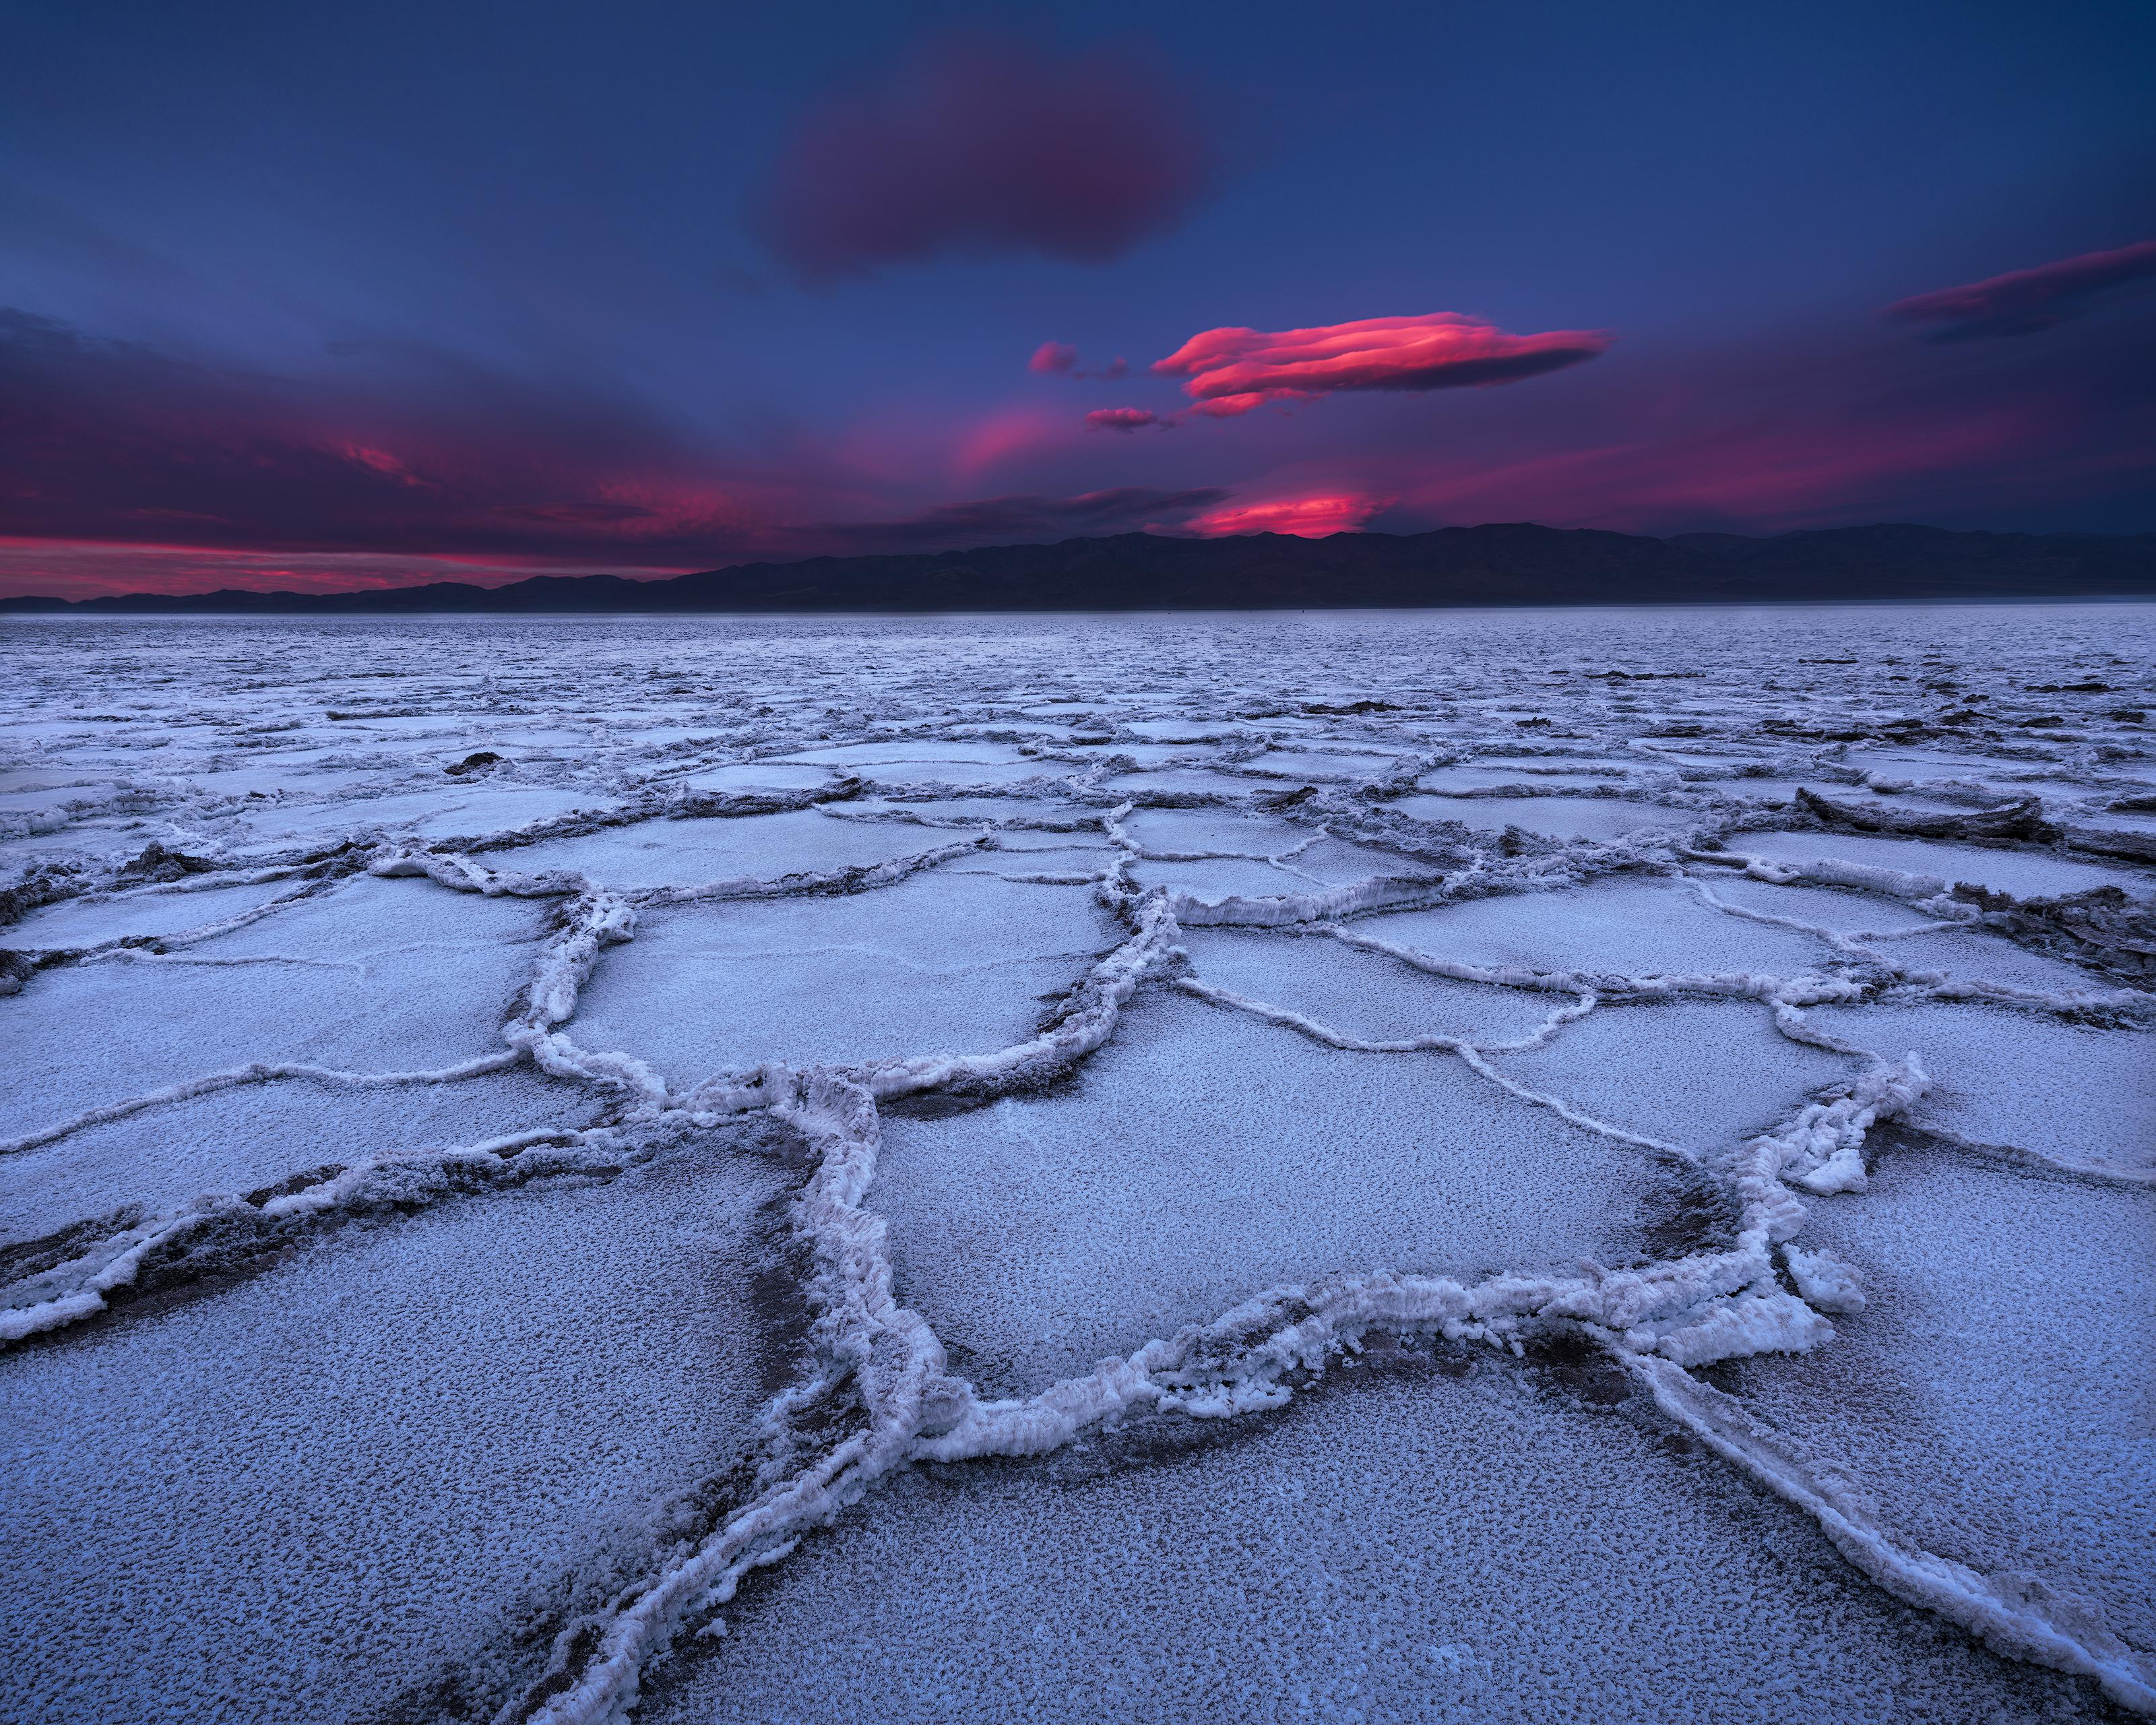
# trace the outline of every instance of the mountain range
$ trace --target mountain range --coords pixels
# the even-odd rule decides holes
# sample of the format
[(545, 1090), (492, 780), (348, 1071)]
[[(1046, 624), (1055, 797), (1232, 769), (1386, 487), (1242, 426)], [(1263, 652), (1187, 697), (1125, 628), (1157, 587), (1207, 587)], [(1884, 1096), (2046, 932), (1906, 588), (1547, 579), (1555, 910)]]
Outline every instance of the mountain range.
[(1193, 539), (1142, 533), (922, 554), (848, 556), (746, 564), (651, 581), (613, 576), (539, 577), (495, 588), (449, 583), (345, 593), (226, 590), (189, 595), (130, 593), (72, 600), (36, 595), (0, 599), (0, 612), (324, 614), (775, 613), (1060, 612), (2156, 597), (2156, 535), (1989, 534), (1898, 524), (1801, 531), (1763, 537), (1706, 532), (1662, 537), (1504, 523), (1414, 534), (1349, 533), (1315, 539), (1270, 534)]

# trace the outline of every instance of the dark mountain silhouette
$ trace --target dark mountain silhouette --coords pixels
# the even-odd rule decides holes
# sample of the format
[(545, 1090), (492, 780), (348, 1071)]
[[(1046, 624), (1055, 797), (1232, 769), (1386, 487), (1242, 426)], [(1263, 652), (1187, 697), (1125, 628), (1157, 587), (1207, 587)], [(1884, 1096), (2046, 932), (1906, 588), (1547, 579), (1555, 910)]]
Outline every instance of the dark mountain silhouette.
[(1662, 538), (1517, 524), (1443, 529), (1415, 535), (1357, 533), (1312, 540), (1269, 534), (1205, 540), (1139, 534), (924, 554), (844, 557), (748, 564), (662, 580), (542, 577), (490, 589), (455, 583), (339, 594), (228, 590), (190, 596), (125, 594), (70, 602), (54, 598), (0, 599), (3, 611), (411, 614), (453, 612), (870, 613), (1099, 611), (2133, 597), (2156, 595), (2156, 536), (1990, 534), (1894, 525), (1796, 532), (1762, 538), (1707, 532)]

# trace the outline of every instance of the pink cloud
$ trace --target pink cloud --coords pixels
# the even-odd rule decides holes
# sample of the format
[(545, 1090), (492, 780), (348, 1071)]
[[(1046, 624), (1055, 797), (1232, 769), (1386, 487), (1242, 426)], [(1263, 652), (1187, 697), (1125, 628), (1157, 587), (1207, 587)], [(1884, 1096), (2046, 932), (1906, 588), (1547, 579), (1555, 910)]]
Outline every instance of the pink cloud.
[(1260, 533), (1276, 533), (1303, 537), (1320, 537), (1358, 530), (1391, 505), (1393, 499), (1353, 493), (1343, 493), (1269, 501), (1235, 508), (1220, 508), (1195, 517), (1188, 524), (1190, 531), (1205, 537)]
[(1379, 318), (1278, 332), (1227, 326), (1203, 331), (1151, 368), (1156, 374), (1183, 377), (1195, 412), (1214, 417), (1236, 417), (1272, 400), (1311, 398), (1347, 391), (1423, 391), (1455, 387), (1488, 387), (1523, 379), (1591, 359), (1606, 351), (1614, 338), (1604, 331), (1563, 331), (1517, 336), (1462, 313), (1435, 313), (1414, 317)]
[(1219, 155), (1186, 90), (1140, 54), (1103, 49), (1064, 57), (1014, 39), (950, 36), (916, 51), (880, 81), (834, 95), (808, 113), (787, 142), (752, 215), (772, 249), (803, 276), (821, 280), (952, 253), (1035, 253), (1075, 261), (1106, 262), (1176, 224), (1209, 193), (1218, 176)]
[(1876, 418), (1725, 424), (1707, 431), (1570, 449), (1499, 463), (1447, 462), (1403, 485), (1403, 506), (1431, 519), (1463, 522), (1532, 519), (1547, 525), (1654, 532), (1720, 523), (1739, 531), (1776, 531), (1866, 518), (1923, 518), (2005, 493), (2000, 468), (2020, 465), (2040, 490), (2050, 480), (2032, 457), (2052, 428), (2028, 409), (1995, 408), (1941, 420), (1927, 413), (1882, 413)]
[(2156, 239), (2110, 250), (2090, 253), (1907, 299), (1888, 306), (1883, 315), (1893, 321), (1943, 324), (1934, 339), (1944, 341), (2030, 334), (2050, 329), (2082, 313), (2085, 299), (2101, 291), (2156, 278)]
[(411, 470), (407, 464), (393, 454), (385, 450), (348, 444), (340, 452), (348, 459), (373, 472), (406, 485), (418, 488), (427, 488), (430, 482)]
[(1070, 434), (1066, 418), (1041, 406), (1022, 405), (996, 409), (983, 416), (960, 434), (953, 458), (953, 469), (961, 478), (972, 479), (1004, 462), (1055, 447)]
[(1106, 429), (1128, 432), (1163, 424), (1161, 417), (1152, 411), (1137, 408), (1123, 407), (1093, 410), (1085, 416), (1085, 423), (1089, 429)]

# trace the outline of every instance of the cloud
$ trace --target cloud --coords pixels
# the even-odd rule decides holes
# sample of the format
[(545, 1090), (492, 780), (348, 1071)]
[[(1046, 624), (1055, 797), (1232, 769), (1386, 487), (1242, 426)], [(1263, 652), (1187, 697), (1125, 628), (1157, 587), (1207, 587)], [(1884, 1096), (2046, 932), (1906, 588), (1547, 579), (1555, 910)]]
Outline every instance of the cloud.
[(1079, 350), (1070, 344), (1051, 341), (1042, 343), (1029, 361), (1029, 369), (1037, 373), (1110, 381), (1122, 379), (1128, 372), (1127, 362), (1121, 355), (1103, 366), (1091, 367), (1081, 365)]
[(1142, 428), (1163, 424), (1160, 415), (1150, 410), (1130, 407), (1094, 409), (1085, 415), (1085, 423), (1089, 429), (1107, 429), (1129, 432)]
[(1070, 438), (1070, 427), (1067, 417), (1039, 404), (1027, 403), (993, 409), (959, 431), (952, 457), (954, 476), (963, 481), (974, 481), (991, 468), (1055, 449)]
[(1225, 418), (1245, 413), (1271, 400), (1311, 398), (1348, 391), (1419, 392), (1455, 387), (1488, 387), (1527, 378), (1591, 359), (1607, 351), (1614, 338), (1604, 331), (1562, 331), (1522, 336), (1507, 334), (1482, 320), (1452, 312), (1418, 316), (1371, 319), (1275, 333), (1229, 326), (1203, 331), (1151, 368), (1158, 375), (1183, 377), (1194, 406), (1184, 412)]
[(1235, 508), (1221, 508), (1198, 516), (1188, 523), (1188, 531), (1204, 537), (1258, 533), (1275, 533), (1315, 538), (1358, 529), (1389, 506), (1394, 499), (1352, 493), (1341, 493), (1268, 501)]
[[(434, 579), (502, 580), (546, 571), (676, 573), (747, 559), (1048, 539), (1180, 526), (1228, 497), (1220, 489), (1155, 485), (937, 503), (932, 475), (878, 474), (855, 462), (781, 449), (753, 467), (687, 441), (622, 397), (490, 371), (454, 356), (368, 347), (304, 378), (89, 335), (50, 321), (0, 309), (0, 591), (195, 590), (218, 586), (351, 587)], [(1067, 417), (1036, 404), (989, 415), (963, 439), (963, 459), (988, 465), (1076, 440)]]
[(581, 563), (553, 559), (355, 552), (313, 552), (249, 551), (204, 547), (0, 538), (0, 594), (55, 594), (76, 598), (110, 593), (191, 593), (232, 589), (352, 591), (445, 582), (491, 587), (539, 575), (644, 574), (660, 579), (675, 570), (626, 571), (615, 562)]
[(940, 506), (900, 520), (832, 525), (820, 531), (833, 539), (912, 549), (991, 544), (1179, 526), (1197, 512), (1224, 502), (1231, 494), (1212, 486), (1171, 490), (1144, 487), (1120, 487), (1064, 497), (1011, 495)]
[(830, 96), (799, 121), (751, 209), (751, 222), (775, 254), (801, 276), (815, 281), (951, 254), (1035, 254), (1079, 262), (1107, 262), (1178, 223), (1213, 189), (1220, 157), (1186, 90), (1141, 53), (1101, 49), (1064, 57), (1015, 39), (953, 35), (922, 47), (880, 80)]
[(377, 347), (306, 379), (198, 358), (137, 342), (100, 340), (49, 320), (0, 309), (0, 535), (22, 540), (212, 547), (224, 551), (607, 560), (626, 567), (692, 568), (767, 540), (772, 524), (802, 509), (829, 509), (812, 485), (779, 471), (716, 475), (711, 459), (632, 401), (603, 390), (497, 373), (454, 356)]
[(2156, 279), (2156, 239), (2107, 251), (2090, 253), (1907, 299), (1887, 307), (1882, 315), (1896, 321), (1943, 324), (1933, 338), (1942, 341), (2033, 334), (2051, 329), (2082, 313), (2087, 299), (2107, 290)]

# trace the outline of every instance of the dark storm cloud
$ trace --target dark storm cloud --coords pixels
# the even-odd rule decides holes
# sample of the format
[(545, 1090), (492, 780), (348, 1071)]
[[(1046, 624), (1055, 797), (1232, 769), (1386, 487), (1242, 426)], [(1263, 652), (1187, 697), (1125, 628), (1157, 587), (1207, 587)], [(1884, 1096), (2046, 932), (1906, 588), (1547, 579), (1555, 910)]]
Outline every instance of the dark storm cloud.
[(1163, 424), (1162, 417), (1152, 410), (1129, 407), (1094, 409), (1085, 415), (1085, 424), (1089, 429), (1101, 429), (1128, 432)]
[(1180, 526), (1197, 513), (1224, 501), (1231, 493), (1212, 486), (1172, 490), (1133, 485), (1094, 491), (1074, 496), (1010, 495), (942, 506), (901, 520), (834, 526), (820, 531), (830, 538), (851, 542), (853, 547), (887, 547), (914, 549), (1129, 531), (1158, 526)]
[(1107, 262), (1176, 224), (1209, 193), (1219, 173), (1219, 152), (1192, 112), (1192, 95), (1137, 50), (1100, 49), (1061, 56), (1017, 39), (954, 36), (920, 49), (877, 83), (835, 94), (801, 119), (752, 207), (752, 222), (778, 255), (803, 276), (820, 280), (952, 253), (1032, 253), (1082, 262)]

